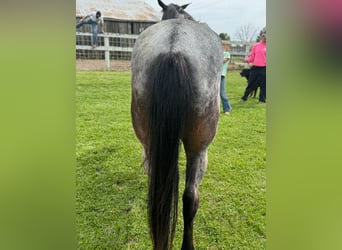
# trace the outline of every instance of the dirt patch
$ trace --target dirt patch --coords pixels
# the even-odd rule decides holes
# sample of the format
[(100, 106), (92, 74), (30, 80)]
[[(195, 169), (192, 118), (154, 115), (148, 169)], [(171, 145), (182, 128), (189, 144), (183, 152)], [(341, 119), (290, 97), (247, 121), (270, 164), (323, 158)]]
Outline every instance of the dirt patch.
[(108, 69), (105, 60), (76, 60), (76, 71), (103, 71), (107, 70), (118, 71), (130, 71), (131, 65), (131, 61), (127, 61), (121, 60), (123, 61), (117, 60), (111, 60), (109, 64), (109, 68)]

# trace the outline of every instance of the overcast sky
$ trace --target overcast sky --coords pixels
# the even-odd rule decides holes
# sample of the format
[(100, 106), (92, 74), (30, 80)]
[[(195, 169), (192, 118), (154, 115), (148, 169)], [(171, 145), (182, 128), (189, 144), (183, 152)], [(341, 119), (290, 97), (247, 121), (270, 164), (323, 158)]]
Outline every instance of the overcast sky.
[[(186, 9), (189, 14), (193, 16), (195, 20), (207, 23), (216, 33), (226, 33), (230, 36), (232, 40), (236, 40), (236, 31), (242, 26), (250, 24), (258, 30), (257, 34), (259, 34), (259, 30), (266, 26), (266, 0), (162, 0), (166, 4), (174, 3), (180, 5), (191, 3)], [(161, 10), (156, 0), (143, 0), (148, 4), (158, 11)]]

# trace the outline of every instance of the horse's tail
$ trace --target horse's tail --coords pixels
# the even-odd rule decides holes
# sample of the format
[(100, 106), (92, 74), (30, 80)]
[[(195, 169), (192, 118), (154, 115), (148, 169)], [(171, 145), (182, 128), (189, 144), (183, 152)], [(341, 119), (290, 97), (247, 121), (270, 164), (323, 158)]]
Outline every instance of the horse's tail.
[(191, 82), (189, 64), (185, 57), (178, 53), (169, 53), (158, 56), (151, 65), (150, 72), (150, 80), (151, 94), (149, 102), (149, 150), (147, 155), (149, 163), (149, 181), (148, 210), (150, 229), (154, 250), (162, 250), (171, 249), (176, 227), (177, 217), (178, 195), (178, 184), (179, 180), (178, 163), (180, 141), (181, 135), (190, 106), (191, 90)]

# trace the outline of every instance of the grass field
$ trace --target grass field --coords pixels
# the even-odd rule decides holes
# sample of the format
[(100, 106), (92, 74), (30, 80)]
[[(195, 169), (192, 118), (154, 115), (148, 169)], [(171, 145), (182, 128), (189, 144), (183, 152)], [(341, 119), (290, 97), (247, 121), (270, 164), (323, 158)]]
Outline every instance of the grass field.
[[(131, 124), (130, 111), (130, 72), (76, 72), (76, 111), (77, 132), (76, 155), (77, 159), (76, 176), (76, 220), (78, 249), (151, 249), (147, 219), (146, 201), (147, 195), (147, 178), (141, 166), (141, 146), (136, 138)], [(196, 249), (266, 249), (266, 227), (265, 223), (266, 205), (266, 104), (258, 104), (258, 99), (250, 98), (246, 103), (240, 103), (239, 100), (246, 86), (246, 80), (240, 77), (239, 72), (229, 72), (227, 76), (227, 92), (233, 109), (230, 116), (220, 115), (217, 134), (209, 149), (208, 169), (200, 187), (200, 205), (194, 222), (194, 241)], [(182, 203), (180, 199), (176, 237), (174, 241), (174, 249), (180, 249), (182, 238)], [(185, 156), (182, 148), (179, 164), (180, 170), (180, 195), (184, 187)]]

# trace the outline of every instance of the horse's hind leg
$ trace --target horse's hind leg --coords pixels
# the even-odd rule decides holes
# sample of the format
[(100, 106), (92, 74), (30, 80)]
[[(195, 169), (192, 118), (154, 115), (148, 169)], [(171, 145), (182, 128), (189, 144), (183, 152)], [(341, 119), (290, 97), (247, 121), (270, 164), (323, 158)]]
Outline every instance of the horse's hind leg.
[(182, 248), (182, 250), (190, 250), (194, 249), (193, 242), (193, 226), (194, 218), (196, 214), (199, 204), (199, 194), (198, 190), (200, 182), (206, 170), (207, 166), (207, 149), (203, 150), (203, 151), (195, 153), (186, 152), (187, 157), (186, 176), (186, 181), (185, 190), (183, 196), (183, 208), (184, 230)]

